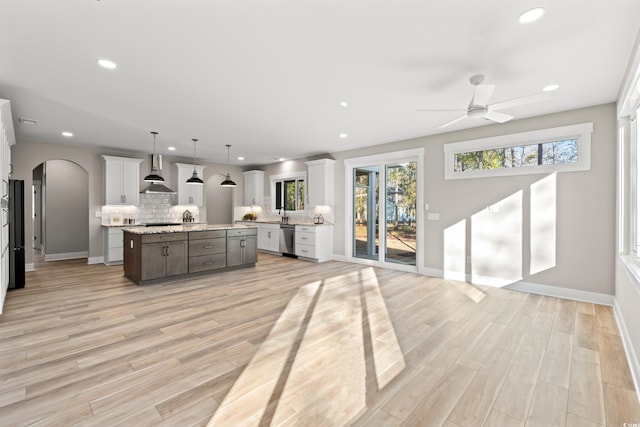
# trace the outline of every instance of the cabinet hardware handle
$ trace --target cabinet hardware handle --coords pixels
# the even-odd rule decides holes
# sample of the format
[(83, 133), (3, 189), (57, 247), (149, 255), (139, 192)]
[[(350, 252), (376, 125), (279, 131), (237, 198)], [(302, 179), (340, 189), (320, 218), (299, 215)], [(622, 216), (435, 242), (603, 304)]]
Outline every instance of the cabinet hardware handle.
[(305, 237), (301, 237), (301, 240), (309, 240)]
[(121, 196), (123, 197), (123, 203), (126, 203), (126, 195)]
[(271, 238), (271, 231), (268, 231), (268, 238)]
[(240, 243), (240, 247), (246, 247), (246, 242), (245, 240), (241, 240)]
[(171, 236), (161, 236), (161, 239), (170, 239), (173, 237)]
[(203, 265), (212, 265), (215, 263), (211, 261), (207, 261), (209, 262), (204, 262)]
[(205, 249), (209, 249), (215, 247), (212, 245), (208, 245), (204, 246)]

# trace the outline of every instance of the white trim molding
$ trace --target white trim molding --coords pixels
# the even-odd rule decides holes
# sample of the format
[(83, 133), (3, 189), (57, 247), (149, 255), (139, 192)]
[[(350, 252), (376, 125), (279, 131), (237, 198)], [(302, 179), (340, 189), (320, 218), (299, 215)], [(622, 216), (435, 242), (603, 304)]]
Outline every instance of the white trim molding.
[(579, 290), (561, 287), (538, 284), (529, 282), (520, 281), (504, 287), (507, 289), (522, 291), (540, 295), (550, 296), (577, 301), (587, 302), (602, 305), (613, 306), (615, 302), (615, 297), (612, 295)]
[(616, 321), (620, 332), (621, 338), (631, 372), (638, 398), (640, 402), (640, 363), (636, 355), (633, 344), (621, 311), (616, 299), (613, 307)]
[(25, 272), (28, 272), (35, 271), (35, 267), (34, 263), (25, 263)]
[(65, 253), (49, 254), (45, 254), (45, 261), (49, 261), (66, 260), (73, 259), (88, 258), (88, 251), (83, 251), (79, 252)]
[[(490, 283), (495, 283), (504, 282), (504, 279), (483, 277), (487, 283), (482, 283), (481, 286), (496, 287), (535, 294), (591, 303), (610, 306), (614, 306), (615, 300), (613, 295), (592, 292), (572, 289), (558, 286), (553, 286), (521, 281), (516, 282), (505, 286), (495, 286)], [(419, 273), (433, 277), (444, 278), (444, 271), (439, 269), (424, 267)], [(453, 277), (447, 277), (446, 280), (452, 280), (463, 281), (473, 284), (471, 280), (471, 275), (468, 274), (456, 273), (456, 277), (464, 277), (464, 281)]]
[(89, 257), (88, 260), (87, 264), (91, 265), (92, 264), (103, 264), (104, 262), (104, 256), (99, 256), (101, 257)]
[[(444, 145), (444, 162), (445, 180), (532, 174), (542, 174), (556, 172), (585, 171), (590, 170), (591, 158), (590, 154), (591, 148), (591, 134), (593, 130), (593, 122), (584, 123), (559, 127), (479, 139), (463, 141)], [(455, 172), (455, 155), (461, 153), (517, 146), (525, 144), (536, 144), (572, 138), (576, 138), (578, 142), (578, 161), (574, 163), (523, 166), (521, 167), (466, 171), (460, 172)]]

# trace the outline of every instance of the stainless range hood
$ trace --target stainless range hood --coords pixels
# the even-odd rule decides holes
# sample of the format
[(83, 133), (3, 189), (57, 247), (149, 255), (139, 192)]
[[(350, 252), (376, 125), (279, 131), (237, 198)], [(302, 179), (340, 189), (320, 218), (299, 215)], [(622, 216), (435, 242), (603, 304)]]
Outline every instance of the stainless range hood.
[[(176, 192), (159, 182), (150, 182), (152, 183), (139, 193), (150, 194), (158, 193), (171, 194), (176, 194)], [(158, 154), (151, 155), (151, 168), (152, 174), (161, 176), (162, 168), (162, 155)]]

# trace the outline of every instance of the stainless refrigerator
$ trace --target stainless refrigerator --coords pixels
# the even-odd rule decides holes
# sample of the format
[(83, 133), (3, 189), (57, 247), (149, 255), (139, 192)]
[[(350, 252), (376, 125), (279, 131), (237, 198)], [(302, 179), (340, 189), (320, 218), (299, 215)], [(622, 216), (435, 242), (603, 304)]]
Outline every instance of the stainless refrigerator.
[(8, 289), (23, 288), (25, 285), (25, 246), (24, 223), (24, 201), (25, 197), (23, 180), (9, 180), (9, 200), (8, 204), (9, 212), (8, 224), (9, 228), (9, 282)]

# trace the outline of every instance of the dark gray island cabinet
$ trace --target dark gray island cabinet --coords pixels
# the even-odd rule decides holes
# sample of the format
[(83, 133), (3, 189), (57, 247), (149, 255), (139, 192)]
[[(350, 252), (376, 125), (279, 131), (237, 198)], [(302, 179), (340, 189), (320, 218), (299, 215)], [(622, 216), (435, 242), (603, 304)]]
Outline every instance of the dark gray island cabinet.
[(195, 226), (141, 227), (123, 229), (124, 235), (124, 275), (137, 284), (165, 280), (190, 274), (214, 272), (235, 268), (254, 266), (257, 261), (257, 228), (244, 226), (212, 226), (197, 225)]

